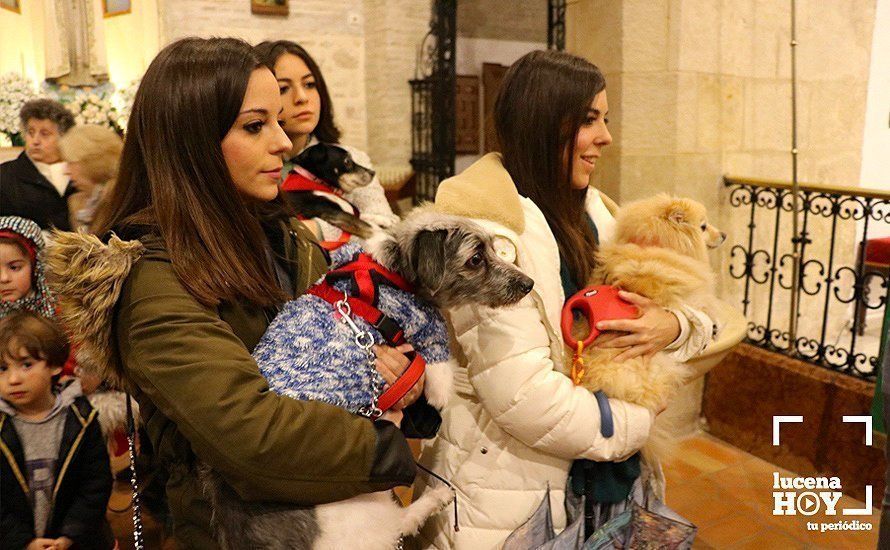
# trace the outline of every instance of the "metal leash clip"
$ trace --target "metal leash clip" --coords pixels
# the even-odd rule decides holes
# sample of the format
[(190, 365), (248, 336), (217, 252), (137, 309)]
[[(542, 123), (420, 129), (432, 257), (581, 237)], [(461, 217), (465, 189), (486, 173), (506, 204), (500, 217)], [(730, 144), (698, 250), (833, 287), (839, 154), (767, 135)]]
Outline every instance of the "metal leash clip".
[(348, 325), (355, 335), (354, 339), (356, 344), (365, 351), (369, 351), (374, 344), (374, 337), (369, 331), (363, 330), (355, 324), (351, 316), (351, 307), (348, 301), (348, 294), (344, 293), (344, 299), (336, 302), (335, 307), (340, 315), (343, 322)]
[(362, 407), (358, 409), (357, 413), (361, 416), (374, 420), (378, 419), (384, 412), (377, 407), (376, 402), (366, 407)]

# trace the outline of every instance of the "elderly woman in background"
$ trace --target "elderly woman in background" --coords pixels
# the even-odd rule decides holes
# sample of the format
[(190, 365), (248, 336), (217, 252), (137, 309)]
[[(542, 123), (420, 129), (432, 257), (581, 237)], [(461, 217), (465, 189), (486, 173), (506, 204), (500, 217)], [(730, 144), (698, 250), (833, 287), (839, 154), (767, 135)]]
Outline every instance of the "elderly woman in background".
[(67, 205), (67, 198), (72, 192), (58, 148), (58, 140), (75, 125), (74, 115), (57, 101), (41, 98), (24, 103), (19, 114), (21, 131), (25, 142), (24, 150), (16, 159), (0, 164), (0, 216), (17, 216), (34, 221), (43, 231), (54, 227), (64, 230), (70, 229)]
[(69, 216), (72, 229), (89, 231), (97, 207), (103, 198), (106, 187), (116, 178), (123, 144), (121, 139), (111, 128), (95, 125), (81, 125), (73, 128), (61, 138), (59, 145), (62, 157), (67, 163), (67, 173), (77, 191), (68, 197)]

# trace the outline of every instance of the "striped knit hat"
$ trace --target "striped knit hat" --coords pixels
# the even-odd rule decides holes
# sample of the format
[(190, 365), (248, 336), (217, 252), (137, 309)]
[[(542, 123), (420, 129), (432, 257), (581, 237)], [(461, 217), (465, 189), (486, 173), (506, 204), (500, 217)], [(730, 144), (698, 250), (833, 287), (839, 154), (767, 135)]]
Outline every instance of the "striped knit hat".
[(15, 216), (2, 216), (0, 220), (0, 238), (11, 239), (26, 250), (31, 260), (32, 272), (31, 292), (26, 296), (14, 302), (0, 301), (0, 318), (4, 317), (13, 311), (23, 310), (32, 312), (48, 318), (53, 318), (55, 310), (55, 301), (46, 284), (43, 263), (40, 258), (40, 254), (44, 246), (44, 239), (39, 226), (33, 221)]

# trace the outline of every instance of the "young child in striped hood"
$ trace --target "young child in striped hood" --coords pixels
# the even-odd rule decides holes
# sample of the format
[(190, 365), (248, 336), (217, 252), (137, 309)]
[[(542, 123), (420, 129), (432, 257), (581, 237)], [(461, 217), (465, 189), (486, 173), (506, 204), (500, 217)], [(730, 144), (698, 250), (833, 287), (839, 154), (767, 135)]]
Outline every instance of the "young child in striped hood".
[(39, 226), (33, 221), (15, 216), (2, 216), (0, 220), (0, 318), (6, 317), (10, 312), (22, 310), (30, 311), (47, 318), (54, 318), (54, 301), (45, 281), (43, 264), (40, 260), (40, 253), (44, 246), (44, 240)]

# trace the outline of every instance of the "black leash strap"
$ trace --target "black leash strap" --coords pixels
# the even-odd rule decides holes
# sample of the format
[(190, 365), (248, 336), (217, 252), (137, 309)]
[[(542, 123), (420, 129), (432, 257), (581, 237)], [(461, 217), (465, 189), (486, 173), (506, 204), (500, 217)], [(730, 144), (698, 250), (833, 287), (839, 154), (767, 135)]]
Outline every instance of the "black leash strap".
[(135, 421), (132, 409), (131, 396), (127, 392), (126, 397), (127, 430), (131, 475), (130, 482), (133, 495), (132, 500), (133, 512), (134, 540), (135, 550), (144, 550), (143, 531), (139, 493), (137, 481), (136, 462), (136, 449), (135, 445), (136, 441)]
[(455, 487), (448, 481), (434, 472), (415, 461), (416, 466), (425, 472), (443, 483), (450, 488), (454, 495), (454, 531), (459, 533), (458, 514), (458, 510), (457, 495)]

